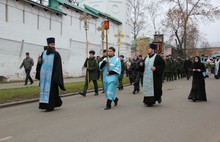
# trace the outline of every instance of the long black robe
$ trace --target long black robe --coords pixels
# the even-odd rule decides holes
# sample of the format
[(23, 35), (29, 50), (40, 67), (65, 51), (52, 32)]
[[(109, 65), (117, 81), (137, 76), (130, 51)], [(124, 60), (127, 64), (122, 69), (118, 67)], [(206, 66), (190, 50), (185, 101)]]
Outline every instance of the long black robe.
[(137, 58), (137, 60), (134, 60), (131, 64), (130, 69), (132, 72), (132, 76), (131, 74), (132, 78), (132, 79), (134, 83), (134, 91), (138, 91), (139, 93), (140, 89), (139, 87), (140, 73), (139, 71), (140, 65), (139, 66), (140, 62)]
[[(62, 105), (62, 101), (59, 95), (59, 90), (58, 85), (60, 88), (60, 89), (65, 91), (64, 83), (63, 81), (62, 64), (61, 57), (59, 53), (54, 50), (47, 49), (49, 50), (45, 51), (47, 52), (47, 55), (52, 54), (54, 54), (54, 60), (52, 74), (51, 84), (50, 91), (49, 103), (39, 103), (39, 109), (45, 109), (50, 111), (54, 109), (56, 107), (60, 107)], [(42, 62), (37, 64), (37, 68), (36, 79), (40, 80), (40, 73)], [(43, 53), (41, 56), (41, 60), (42, 58)]]
[(200, 62), (196, 63), (194, 63), (192, 67), (192, 71), (194, 69), (198, 69), (202, 70), (200, 72), (196, 71), (193, 71), (193, 75), (192, 86), (190, 93), (188, 97), (188, 99), (192, 99), (194, 101), (198, 100), (201, 101), (207, 101), (206, 94), (205, 85), (205, 81), (204, 77), (202, 73), (206, 70), (204, 64)]
[[(159, 100), (160, 98), (161, 100), (162, 92), (162, 80), (163, 74), (165, 67), (165, 62), (161, 56), (160, 55), (156, 55), (154, 62), (154, 65), (153, 65), (156, 69), (157, 70), (153, 71), (154, 91), (154, 95), (153, 97), (149, 97), (145, 96), (143, 100), (143, 103), (147, 105), (151, 105), (155, 104), (155, 102)], [(153, 57), (154, 54), (149, 56), (150, 58)], [(144, 68), (145, 70), (145, 65)]]

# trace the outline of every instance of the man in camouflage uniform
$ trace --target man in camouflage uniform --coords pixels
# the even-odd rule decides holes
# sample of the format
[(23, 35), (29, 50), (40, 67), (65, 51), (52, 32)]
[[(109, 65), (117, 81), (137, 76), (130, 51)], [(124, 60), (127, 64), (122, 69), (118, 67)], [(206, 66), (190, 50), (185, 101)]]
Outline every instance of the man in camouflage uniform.
[(169, 60), (167, 55), (165, 59), (165, 63), (164, 76), (164, 80), (166, 80), (168, 82), (169, 68)]
[(120, 57), (121, 63), (121, 73), (118, 78), (119, 85), (118, 88), (119, 90), (123, 90), (123, 79), (124, 75), (125, 67), (126, 66), (124, 62), (124, 56), (122, 55), (118, 56)]
[(80, 92), (78, 93), (85, 97), (86, 96), (86, 92), (88, 88), (88, 86), (91, 80), (92, 80), (94, 85), (95, 95), (96, 97), (98, 94), (98, 85), (97, 83), (98, 75), (97, 71), (98, 73), (98, 65), (97, 63), (94, 54), (95, 56), (95, 51), (91, 50), (90, 52), (89, 50), (89, 58), (87, 58), (84, 64), (84, 67), (87, 68), (85, 80), (85, 83), (83, 92)]
[(173, 76), (174, 80), (177, 80), (177, 76), (178, 68), (178, 61), (175, 59), (173, 59)]
[(170, 67), (170, 81), (173, 81), (174, 79), (174, 74), (175, 70), (174, 67), (175, 69), (174, 63), (174, 59), (173, 61), (172, 55), (169, 55)]
[(183, 78), (182, 69), (183, 71), (183, 61), (179, 56), (177, 59), (178, 63), (178, 67), (176, 68), (178, 68), (177, 72), (178, 76), (178, 80), (179, 79)]

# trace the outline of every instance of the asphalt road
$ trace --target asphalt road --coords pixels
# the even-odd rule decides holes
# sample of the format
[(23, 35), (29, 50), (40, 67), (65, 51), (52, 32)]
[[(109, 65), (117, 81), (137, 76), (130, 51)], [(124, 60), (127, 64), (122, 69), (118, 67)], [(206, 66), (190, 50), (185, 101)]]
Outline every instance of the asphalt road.
[(134, 95), (131, 93), (133, 88), (132, 86), (127, 87), (122, 91), (118, 91), (117, 94), (119, 98), (119, 106), (114, 107), (110, 110), (104, 110), (106, 100), (103, 94), (94, 97), (92, 92), (85, 98), (80, 95), (62, 98), (64, 103), (62, 107), (52, 112), (45, 112), (38, 109), (38, 103), (33, 103), (3, 108), (0, 109), (0, 142), (220, 142), (220, 101), (219, 84), (220, 80), (211, 79), (206, 79), (207, 102), (192, 102), (187, 99), (191, 86), (191, 81), (183, 80), (185, 79), (172, 82), (166, 82), (163, 88), (164, 92), (162, 104), (151, 107), (145, 107), (142, 101), (143, 97), (141, 93)]

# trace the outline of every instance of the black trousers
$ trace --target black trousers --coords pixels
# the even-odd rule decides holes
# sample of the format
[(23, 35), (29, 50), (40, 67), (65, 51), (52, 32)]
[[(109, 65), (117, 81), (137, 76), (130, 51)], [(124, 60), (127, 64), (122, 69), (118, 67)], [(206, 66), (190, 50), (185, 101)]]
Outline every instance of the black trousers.
[(140, 81), (142, 88), (143, 86), (143, 74), (145, 73), (141, 72), (140, 73)]
[[(93, 81), (95, 93), (98, 93), (98, 87), (97, 80), (92, 80)], [(88, 80), (86, 80), (84, 86), (84, 92), (85, 94), (88, 88), (88, 86), (91, 80), (89, 80), (89, 83)]]
[(33, 82), (33, 81), (30, 75), (31, 69), (25, 69), (26, 75), (25, 83), (26, 85), (29, 79), (32, 84)]
[(122, 89), (123, 89), (123, 78), (119, 78), (118, 80), (119, 84), (119, 88)]
[(186, 68), (186, 73), (187, 81), (191, 76), (190, 68)]

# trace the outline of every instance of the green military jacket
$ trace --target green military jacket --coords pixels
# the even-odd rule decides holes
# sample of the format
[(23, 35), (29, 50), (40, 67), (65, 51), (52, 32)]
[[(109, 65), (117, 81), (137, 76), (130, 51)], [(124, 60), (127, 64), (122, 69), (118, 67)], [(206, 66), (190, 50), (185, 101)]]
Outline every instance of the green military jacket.
[(177, 59), (178, 63), (178, 69), (179, 71), (183, 70), (183, 60), (179, 58)]
[[(98, 63), (97, 63), (95, 58), (87, 58), (84, 64), (84, 68), (85, 66), (87, 68), (86, 75), (86, 79), (85, 77), (86, 81), (88, 78), (87, 77), (89, 73), (89, 80), (97, 80), (98, 78)], [(88, 68), (87, 66), (88, 64)]]
[(176, 73), (177, 73), (178, 69), (178, 62), (175, 58), (173, 61), (173, 72)]
[(117, 78), (122, 79), (124, 77), (124, 73), (126, 66), (127, 65), (123, 62), (125, 61), (121, 61), (121, 73), (119, 77)]
[(165, 59), (165, 66), (164, 73), (168, 73), (169, 71), (169, 67), (170, 63), (168, 59)]

